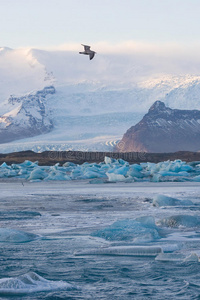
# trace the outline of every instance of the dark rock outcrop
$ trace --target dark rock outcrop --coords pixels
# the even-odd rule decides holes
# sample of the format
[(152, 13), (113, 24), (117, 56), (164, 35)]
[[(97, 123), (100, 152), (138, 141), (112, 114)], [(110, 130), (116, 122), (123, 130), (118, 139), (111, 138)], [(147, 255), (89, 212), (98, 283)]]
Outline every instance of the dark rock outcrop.
[(160, 101), (156, 101), (150, 108), (148, 112), (139, 123), (129, 129), (124, 135), (121, 141), (117, 145), (115, 150), (118, 152), (148, 152), (161, 153), (181, 151), (200, 151), (200, 111), (196, 110), (187, 110), (171, 109), (166, 107), (164, 103)]

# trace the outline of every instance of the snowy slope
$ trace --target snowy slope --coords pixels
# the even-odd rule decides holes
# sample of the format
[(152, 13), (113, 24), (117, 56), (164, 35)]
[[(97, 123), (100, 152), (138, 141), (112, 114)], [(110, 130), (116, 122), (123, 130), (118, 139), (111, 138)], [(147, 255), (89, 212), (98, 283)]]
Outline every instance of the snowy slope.
[(5, 48), (0, 48), (0, 104), (6, 100), (10, 95), (14, 94), (20, 96), (29, 92), (33, 90), (39, 90), (52, 83), (52, 79), (51, 75), (46, 71), (45, 66), (38, 62), (36, 57), (34, 57), (30, 49), (18, 49), (16, 50), (3, 47)]
[(0, 152), (6, 152), (30, 149), (41, 151), (47, 149), (65, 150), (69, 149), (84, 150), (112, 150), (112, 146), (119, 140), (127, 129), (139, 122), (150, 106), (157, 100), (162, 100), (169, 106), (173, 108), (190, 109), (200, 109), (199, 93), (200, 89), (200, 76), (192, 74), (198, 74), (193, 66), (187, 73), (183, 64), (179, 64), (172, 60), (166, 62), (166, 58), (162, 57), (157, 60), (144, 54), (135, 53), (126, 55), (97, 53), (94, 60), (89, 61), (87, 56), (80, 55), (75, 51), (47, 51), (35, 49), (21, 49), (15, 50), (7, 48), (0, 48), (0, 113), (2, 124), (5, 119), (12, 115), (13, 122), (24, 123), (19, 104), (7, 99), (15, 98), (22, 99), (25, 94), (23, 105), (29, 106), (29, 113), (34, 115), (38, 110), (37, 104), (31, 103), (31, 96), (44, 88), (53, 84), (56, 90), (55, 94), (49, 95), (43, 103), (46, 116), (51, 125), (51, 132), (38, 135), (33, 138), (31, 133), (23, 136), (27, 138), (0, 145)]

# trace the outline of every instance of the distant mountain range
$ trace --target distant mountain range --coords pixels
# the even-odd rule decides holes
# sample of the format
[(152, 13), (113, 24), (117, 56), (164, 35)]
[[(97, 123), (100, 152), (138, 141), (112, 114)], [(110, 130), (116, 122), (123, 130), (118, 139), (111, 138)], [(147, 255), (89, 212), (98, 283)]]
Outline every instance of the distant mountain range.
[(196, 69), (194, 63), (187, 75), (185, 63), (176, 67), (177, 60), (169, 62), (165, 57), (160, 57), (158, 62), (157, 57), (152, 58), (138, 53), (124, 55), (118, 54), (101, 53), (95, 48), (97, 54), (94, 60), (90, 61), (85, 57), (79, 55), (78, 51), (47, 51), (35, 49), (22, 49), (0, 48), (0, 152), (4, 153), (13, 151), (30, 150), (38, 152), (49, 150), (112, 151), (127, 129), (138, 123), (155, 100), (160, 100), (173, 109), (200, 109), (200, 77)]
[(141, 121), (127, 130), (122, 139), (116, 146), (116, 151), (123, 152), (144, 152), (163, 153), (181, 151), (200, 151), (200, 110), (186, 110), (172, 109), (165, 106), (164, 102), (156, 101), (150, 108), (148, 112)]

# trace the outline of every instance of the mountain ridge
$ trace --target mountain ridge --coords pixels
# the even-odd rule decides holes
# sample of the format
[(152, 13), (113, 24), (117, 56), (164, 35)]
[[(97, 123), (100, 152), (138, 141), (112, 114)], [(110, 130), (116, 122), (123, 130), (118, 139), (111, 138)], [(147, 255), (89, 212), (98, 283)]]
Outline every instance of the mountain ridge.
[(141, 121), (127, 130), (123, 137), (116, 147), (116, 151), (125, 152), (140, 151), (149, 152), (164, 153), (168, 152), (185, 151), (200, 151), (200, 110), (186, 110), (172, 109), (165, 106), (164, 102), (160, 101), (156, 101), (150, 108), (147, 114), (145, 114)]

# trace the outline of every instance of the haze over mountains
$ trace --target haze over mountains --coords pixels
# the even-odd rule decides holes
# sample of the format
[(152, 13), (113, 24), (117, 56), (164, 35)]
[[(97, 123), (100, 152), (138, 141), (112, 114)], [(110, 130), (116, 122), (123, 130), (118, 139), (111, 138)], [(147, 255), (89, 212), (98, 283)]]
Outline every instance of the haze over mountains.
[[(75, 51), (49, 51), (34, 49), (20, 49), (0, 48), (0, 152), (7, 152), (31, 149), (36, 151), (49, 150), (96, 150), (100, 151), (111, 150), (120, 139), (126, 130), (140, 121), (151, 105), (157, 100), (162, 100), (168, 107), (180, 109), (200, 109), (200, 76), (198, 75), (199, 63), (171, 56), (167, 60), (165, 55), (160, 55), (135, 52), (123, 53), (101, 53), (95, 48), (97, 54), (92, 61), (80, 55)], [(5, 136), (5, 127), (10, 140), (3, 139), (3, 133)], [(46, 93), (49, 89), (54, 92)]]

